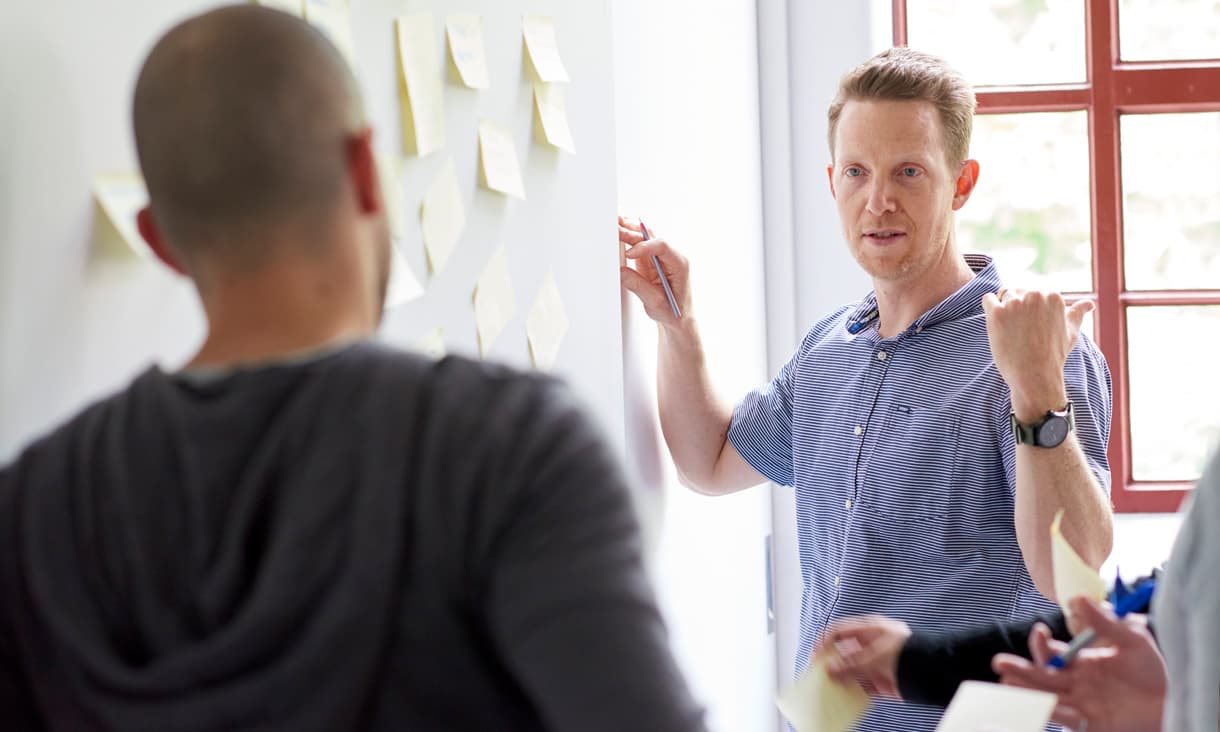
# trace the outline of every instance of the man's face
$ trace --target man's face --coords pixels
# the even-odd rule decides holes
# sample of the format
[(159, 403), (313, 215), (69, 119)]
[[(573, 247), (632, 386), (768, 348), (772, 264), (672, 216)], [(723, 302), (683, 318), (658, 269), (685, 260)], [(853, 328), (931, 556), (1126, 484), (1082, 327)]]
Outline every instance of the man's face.
[(831, 189), (837, 205), (846, 240), (856, 260), (874, 280), (912, 283), (944, 260), (953, 221), (951, 212), (963, 205), (968, 195), (956, 195), (959, 169), (950, 167), (945, 150), (942, 125), (934, 105), (923, 101), (852, 101), (845, 103), (836, 130), (833, 161), (829, 170)]

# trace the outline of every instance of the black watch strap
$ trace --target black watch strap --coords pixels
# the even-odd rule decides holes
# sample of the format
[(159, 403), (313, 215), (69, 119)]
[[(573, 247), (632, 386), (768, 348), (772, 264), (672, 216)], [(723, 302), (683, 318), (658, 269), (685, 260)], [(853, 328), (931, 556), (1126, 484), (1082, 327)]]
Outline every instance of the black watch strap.
[[(1010, 423), (1016, 444), (1040, 447), (1057, 447), (1065, 439), (1067, 434), (1071, 434), (1075, 428), (1072, 402), (1069, 400), (1063, 410), (1057, 411), (1053, 410), (1049, 411), (1039, 420), (1031, 424), (1023, 424), (1017, 420), (1015, 413), (1010, 413)], [(1045, 442), (1040, 437), (1043, 431), (1044, 426), (1054, 420), (1064, 420), (1066, 424), (1066, 430), (1060, 430), (1061, 437), (1052, 443)]]

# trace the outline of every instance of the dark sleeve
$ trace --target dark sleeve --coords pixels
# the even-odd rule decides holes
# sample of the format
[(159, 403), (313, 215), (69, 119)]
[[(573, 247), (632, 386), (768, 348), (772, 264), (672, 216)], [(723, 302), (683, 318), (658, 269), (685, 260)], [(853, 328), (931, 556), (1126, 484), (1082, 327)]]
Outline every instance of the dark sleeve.
[(908, 702), (947, 706), (961, 682), (969, 680), (996, 682), (998, 678), (991, 669), (991, 660), (997, 653), (1007, 653), (1029, 658), (1028, 638), (1035, 623), (1042, 622), (1049, 626), (1054, 637), (1065, 641), (1071, 638), (1062, 612), (1022, 620), (982, 625), (964, 631), (949, 633), (914, 632), (899, 655), (897, 674), (900, 692), (904, 700)]
[(0, 594), (3, 598), (0, 614), (0, 728), (31, 731), (44, 729), (16, 639), (18, 635), (13, 618), (19, 608), (16, 599), (20, 594), (18, 588), (20, 580), (16, 564), (16, 499), (17, 481), (15, 475), (17, 466), (0, 469), (0, 570)]
[(587, 417), (577, 408), (565, 390), (550, 383), (523, 415), (512, 442), (512, 458), (503, 461), (501, 489), (509, 492), (491, 556), (487, 595), (490, 632), (502, 661), (522, 686), (550, 730), (654, 730), (661, 732), (704, 729), (703, 709), (694, 700), (670, 651), (668, 636), (643, 564), (641, 535), (625, 480), (613, 454)]

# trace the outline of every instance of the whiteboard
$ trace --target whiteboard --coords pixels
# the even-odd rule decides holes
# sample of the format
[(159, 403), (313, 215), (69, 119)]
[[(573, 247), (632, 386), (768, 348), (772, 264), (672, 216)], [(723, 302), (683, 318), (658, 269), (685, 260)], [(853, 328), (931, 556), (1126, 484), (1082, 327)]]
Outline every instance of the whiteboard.
[[(355, 66), (379, 151), (402, 159), (400, 206), (407, 225), (398, 249), (426, 290), (421, 297), (387, 312), (380, 338), (410, 348), (434, 328), (441, 327), (448, 353), (479, 356), (471, 294), (481, 271), (498, 246), (507, 250), (516, 302), (515, 313), (487, 357), (529, 369), (525, 320), (548, 270), (554, 273), (570, 324), (553, 371), (573, 385), (621, 452), (623, 445), (623, 389), (617, 244), (609, 232), (616, 211), (613, 94), (608, 0), (525, 2), (494, 0), (353, 0), (350, 15)], [(130, 101), (139, 66), (158, 36), (178, 21), (216, 4), (191, 0), (36, 1), (0, 3), (0, 254), (0, 461), (9, 459), (27, 442), (92, 401), (119, 388), (154, 361), (172, 369), (187, 360), (204, 335), (202, 316), (189, 285), (150, 260), (98, 255), (93, 248), (94, 210), (90, 187), (96, 175), (138, 168), (130, 128)], [(404, 157), (394, 18), (412, 12), (432, 12), (438, 62), (444, 73), (446, 147), (425, 157)], [(522, 41), (523, 14), (553, 15), (562, 58), (572, 82), (567, 86), (567, 113), (577, 152), (573, 155), (547, 145), (535, 132), (531, 72)], [(420, 234), (419, 205), (432, 178), (449, 159), (455, 165), (468, 221), (453, 256), (439, 274), (430, 277)], [(485, 118), (511, 130), (524, 180), (526, 200), (510, 199), (479, 186), (477, 124)], [(491, 85), (487, 90), (466, 89), (449, 72), (443, 18), (452, 11), (481, 14)]]

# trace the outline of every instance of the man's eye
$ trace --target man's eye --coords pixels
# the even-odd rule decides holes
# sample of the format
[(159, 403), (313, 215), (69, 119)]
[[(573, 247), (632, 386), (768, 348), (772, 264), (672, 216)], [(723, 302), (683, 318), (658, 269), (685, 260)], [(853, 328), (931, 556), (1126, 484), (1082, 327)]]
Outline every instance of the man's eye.
[(919, 171), (916, 167), (909, 166), (905, 167), (901, 170), (901, 175), (908, 177), (915, 177), (919, 175)]
[(852, 166), (845, 169), (844, 174), (849, 177), (857, 177), (863, 174), (862, 169)]

